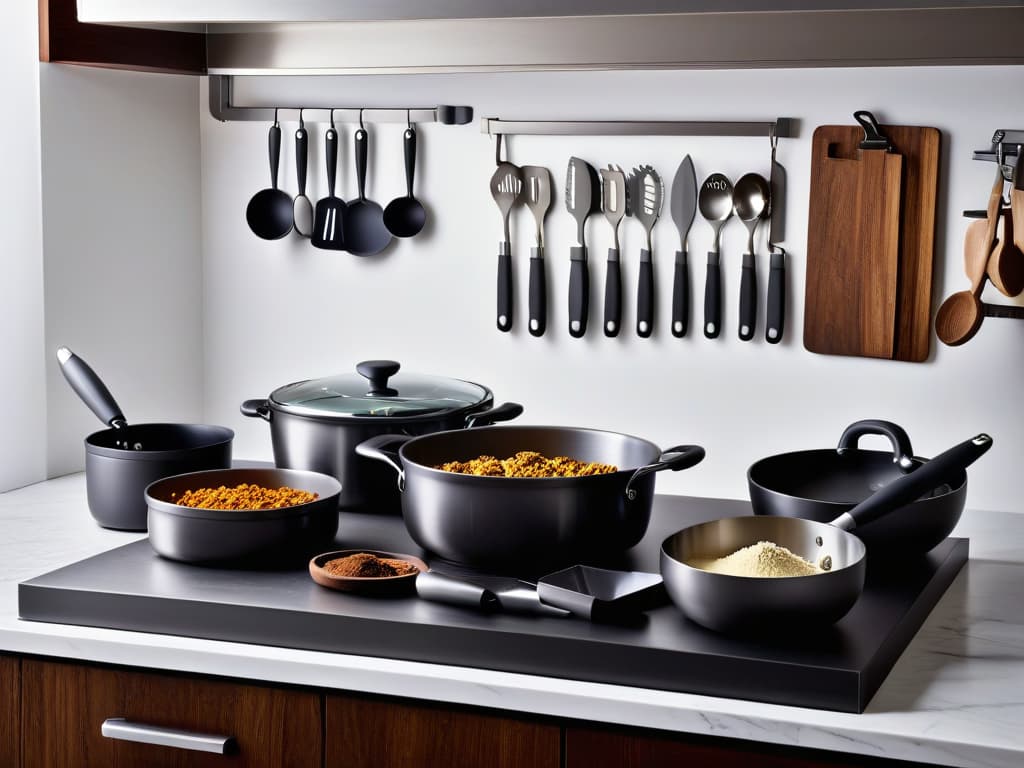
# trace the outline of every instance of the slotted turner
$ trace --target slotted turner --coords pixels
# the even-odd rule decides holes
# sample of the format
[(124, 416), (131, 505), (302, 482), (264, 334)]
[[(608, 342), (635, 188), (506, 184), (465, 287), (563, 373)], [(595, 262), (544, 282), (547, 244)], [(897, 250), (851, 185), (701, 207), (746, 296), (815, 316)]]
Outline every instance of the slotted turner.
[(652, 230), (660, 215), (664, 199), (663, 183), (659, 174), (648, 164), (634, 169), (630, 178), (631, 186), (630, 195), (633, 214), (646, 230), (646, 248), (641, 250), (640, 266), (637, 299), (637, 335), (643, 338), (649, 338), (653, 331), (654, 309), (654, 288)]
[(497, 326), (500, 331), (507, 332), (511, 330), (513, 319), (513, 305), (509, 217), (511, 210), (519, 200), (523, 185), (522, 173), (519, 167), (506, 161), (499, 163), (490, 181), (491, 194), (501, 213), (503, 220), (503, 239), (499, 245), (497, 288)]
[(551, 192), (552, 180), (548, 168), (536, 166), (523, 166), (521, 170), (523, 182), (523, 196), (525, 204), (533, 214), (536, 224), (536, 245), (531, 251), (529, 278), (529, 332), (536, 337), (542, 336), (546, 329), (546, 311), (547, 295), (544, 259), (544, 221), (552, 203)]

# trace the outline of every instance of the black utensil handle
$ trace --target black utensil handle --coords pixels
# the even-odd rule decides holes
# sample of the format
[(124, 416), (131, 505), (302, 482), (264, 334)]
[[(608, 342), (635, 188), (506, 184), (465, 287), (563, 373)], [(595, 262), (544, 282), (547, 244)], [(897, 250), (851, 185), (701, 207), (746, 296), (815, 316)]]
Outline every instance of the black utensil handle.
[(529, 276), (529, 332), (537, 338), (545, 334), (547, 317), (546, 308), (547, 292), (543, 245), (531, 249)]
[(587, 252), (585, 246), (575, 246), (570, 249), (569, 308), (569, 334), (576, 339), (585, 336), (587, 326), (589, 306), (589, 275), (587, 263)]
[(707, 269), (704, 302), (704, 336), (710, 339), (717, 338), (721, 329), (721, 288), (720, 267), (717, 254), (709, 254)]
[(354, 139), (355, 145), (355, 160), (357, 176), (358, 190), (358, 194), (360, 201), (365, 200), (365, 185), (366, 169), (368, 149), (368, 138), (366, 130), (360, 127), (355, 133)]
[(276, 190), (278, 186), (278, 174), (281, 140), (281, 128), (275, 123), (270, 129), (268, 138), (269, 152), (269, 159), (271, 175), (271, 187)]
[(672, 335), (678, 338), (686, 337), (688, 329), (689, 305), (689, 281), (687, 257), (687, 251), (676, 251), (675, 258), (673, 284), (672, 317)]
[(767, 312), (765, 338), (768, 343), (776, 344), (780, 342), (783, 336), (785, 311), (785, 253), (771, 253), (771, 263), (769, 275), (767, 299)]
[(832, 524), (849, 531), (869, 523), (896, 509), (912, 502), (944, 483), (951, 482), (957, 474), (975, 461), (991, 447), (992, 439), (988, 434), (982, 433), (951, 448), (923, 464), (915, 470), (896, 479), (835, 520)]
[(637, 335), (642, 338), (649, 338), (653, 332), (654, 298), (654, 283), (653, 268), (650, 251), (642, 248), (639, 270), (637, 297)]
[(252, 399), (244, 401), (240, 406), (240, 413), (246, 417), (255, 418), (261, 418), (269, 422), (271, 421), (271, 411), (268, 398), (260, 398), (258, 399)]
[(619, 251), (614, 248), (609, 248), (608, 252), (604, 304), (604, 333), (606, 337), (617, 337), (621, 326), (621, 279), (620, 256)]
[(409, 128), (404, 133), (404, 150), (405, 166), (407, 185), (407, 197), (413, 197), (413, 185), (415, 170), (417, 141), (415, 129)]
[(296, 129), (295, 138), (296, 170), (299, 196), (304, 196), (306, 187), (307, 173), (308, 147), (308, 132), (303, 128)]
[(338, 137), (335, 128), (329, 128), (326, 133), (325, 144), (325, 149), (329, 197), (335, 197), (335, 184), (337, 168), (338, 144)]
[(633, 485), (641, 478), (649, 474), (666, 470), (677, 471), (694, 466), (702, 461), (705, 456), (705, 448), (695, 445), (678, 445), (665, 450), (659, 457), (658, 461), (641, 467), (634, 471), (626, 485), (625, 494), (629, 501), (635, 500), (637, 493)]
[(524, 407), (519, 403), (507, 402), (498, 406), (466, 415), (465, 424), (467, 428), (487, 426), (497, 423), (515, 419), (523, 413)]
[(57, 349), (57, 356), (63, 375), (72, 388), (100, 420), (109, 426), (125, 426), (126, 420), (121, 410), (108, 389), (93, 370), (80, 358), (64, 346)]
[(739, 338), (744, 341), (749, 341), (753, 338), (756, 327), (757, 299), (757, 280), (753, 254), (743, 254), (740, 291), (739, 328)]
[(497, 282), (497, 328), (503, 332), (508, 332), (512, 329), (513, 317), (513, 307), (510, 244), (502, 241), (499, 246)]

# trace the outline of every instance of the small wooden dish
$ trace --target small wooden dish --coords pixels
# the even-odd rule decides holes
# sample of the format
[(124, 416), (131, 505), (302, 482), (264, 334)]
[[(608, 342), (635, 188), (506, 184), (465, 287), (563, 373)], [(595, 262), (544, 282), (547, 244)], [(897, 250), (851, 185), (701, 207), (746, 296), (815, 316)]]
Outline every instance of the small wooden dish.
[[(379, 596), (411, 593), (414, 589), (416, 574), (430, 570), (423, 560), (412, 555), (364, 549), (350, 549), (319, 554), (309, 561), (309, 571), (312, 578), (317, 584), (327, 588), (345, 592)], [(417, 570), (409, 574), (386, 577), (347, 577), (334, 575), (327, 572), (323, 566), (330, 561), (359, 553), (365, 553), (385, 558), (402, 560), (415, 566)]]

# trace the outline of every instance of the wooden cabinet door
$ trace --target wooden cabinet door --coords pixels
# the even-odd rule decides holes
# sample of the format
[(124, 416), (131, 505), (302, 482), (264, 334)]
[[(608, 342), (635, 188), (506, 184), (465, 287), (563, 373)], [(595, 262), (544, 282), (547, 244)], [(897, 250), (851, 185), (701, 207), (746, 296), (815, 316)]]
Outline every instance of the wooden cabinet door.
[[(68, 768), (86, 766), (109, 768), (185, 768), (212, 766), (233, 766), (237, 768), (320, 768), (322, 763), (321, 698), (318, 694), (171, 675), (125, 671), (24, 659), (22, 663), (23, 768)], [(107, 718), (123, 718), (132, 723), (173, 729), (176, 734), (209, 734), (234, 737), (229, 756), (180, 748), (113, 739), (101, 735), (101, 727)]]
[(382, 700), (335, 696), (327, 696), (325, 744), (326, 768), (525, 768), (559, 768), (561, 759), (560, 727), (472, 712), (454, 711)]
[(20, 658), (9, 656), (0, 656), (0, 764), (17, 768), (20, 764)]

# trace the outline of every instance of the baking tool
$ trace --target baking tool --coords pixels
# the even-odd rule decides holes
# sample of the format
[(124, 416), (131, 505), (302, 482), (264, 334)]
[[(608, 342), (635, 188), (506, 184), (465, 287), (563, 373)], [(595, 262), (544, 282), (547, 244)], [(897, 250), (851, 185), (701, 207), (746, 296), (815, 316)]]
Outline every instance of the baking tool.
[[(499, 572), (544, 573), (558, 566), (589, 560), (603, 553), (621, 553), (641, 539), (649, 521), (656, 473), (663, 470), (681, 470), (701, 462), (705, 451), (697, 446), (677, 446), (663, 451), (651, 442), (625, 434), (577, 428), (532, 426), (528, 427), (501, 426), (437, 433), (414, 438), (403, 435), (385, 435), (368, 440), (355, 448), (359, 455), (387, 464), (399, 475), (404, 522), (412, 538), (421, 546), (447, 560)], [(615, 473), (577, 477), (515, 478), (458, 474), (433, 468), (445, 462), (485, 455), (506, 457), (527, 449), (548, 456), (568, 456), (583, 461), (601, 461), (619, 467)]]
[(520, 199), (523, 186), (521, 171), (519, 167), (507, 161), (500, 161), (501, 136), (498, 136), (496, 146), (496, 155), (497, 167), (490, 180), (491, 194), (501, 213), (503, 221), (503, 240), (499, 245), (497, 287), (497, 326), (500, 331), (507, 332), (511, 330), (513, 322), (513, 290), (511, 260), (511, 242), (509, 224), (509, 216), (512, 209)]
[(315, 209), (313, 233), (311, 240), (314, 247), (332, 250), (345, 250), (345, 227), (346, 203), (335, 195), (335, 186), (337, 166), (338, 134), (333, 122), (333, 113), (332, 111), (331, 124), (325, 135), (325, 151), (328, 192), (328, 196), (319, 200)]
[(547, 168), (536, 166), (523, 166), (521, 170), (523, 182), (523, 197), (526, 205), (534, 216), (536, 227), (536, 245), (531, 251), (529, 279), (529, 318), (528, 327), (531, 335), (539, 337), (545, 333), (547, 314), (547, 293), (544, 254), (544, 221), (552, 203), (552, 184), (551, 175)]
[(1017, 145), (1017, 157), (1011, 182), (1010, 197), (1014, 231), (1014, 244), (1024, 253), (1024, 152), (1021, 145)]
[(690, 155), (686, 155), (678, 168), (674, 179), (669, 203), (672, 218), (679, 232), (680, 240), (680, 249), (675, 253), (671, 330), (673, 335), (680, 338), (685, 336), (688, 330), (690, 310), (690, 297), (687, 238), (695, 216), (697, 204), (697, 188), (694, 167)]
[(785, 219), (786, 169), (776, 160), (777, 137), (773, 131), (771, 138), (771, 168), (769, 180), (770, 186), (768, 232), (767, 240), (770, 253), (770, 264), (767, 299), (765, 340), (769, 343), (778, 344), (784, 335), (786, 287), (786, 250), (777, 244), (785, 240)]
[(415, 435), (444, 430), (455, 430), (513, 419), (522, 413), (522, 406), (511, 402), (495, 407), (492, 390), (480, 384), (447, 377), (401, 372), (397, 361), (374, 360), (359, 362), (354, 372), (291, 383), (274, 390), (268, 398), (248, 400), (241, 404), (241, 414), (269, 421), (275, 463), (278, 467), (317, 471), (336, 477), (342, 484), (340, 507), (387, 513), (399, 511), (399, 495), (391, 470), (355, 455), (355, 446), (373, 436), (398, 432)]
[(619, 224), (626, 213), (628, 197), (628, 188), (625, 175), (620, 166), (609, 164), (608, 169), (601, 169), (602, 208), (606, 218), (613, 230), (613, 247), (609, 248), (607, 261), (604, 306), (604, 332), (607, 337), (617, 337), (621, 326), (621, 276), (620, 263)]
[(128, 424), (111, 393), (91, 368), (66, 347), (59, 347), (56, 353), (62, 373), (73, 389), (98, 418), (112, 428), (91, 434), (86, 439), (86, 483), (88, 504), (91, 514), (103, 528), (143, 531), (147, 529), (147, 513), (144, 491), (150, 483), (160, 478), (192, 471), (230, 466), (233, 431), (227, 427), (199, 424)]
[(564, 609), (584, 619), (595, 621), (611, 621), (655, 607), (667, 600), (661, 575), (656, 573), (614, 570), (579, 564), (539, 578), (537, 582), (537, 593), (544, 603)]
[(999, 212), (996, 236), (997, 241), (987, 262), (986, 273), (993, 286), (1002, 294), (1009, 297), (1017, 297), (1024, 289), (1024, 255), (1015, 243), (1016, 236), (1011, 209), (1005, 208)]
[(754, 237), (757, 227), (767, 208), (770, 196), (770, 188), (768, 182), (757, 173), (747, 173), (736, 182), (733, 194), (733, 205), (736, 216), (745, 224), (748, 234), (747, 251), (743, 254), (740, 296), (739, 339), (746, 341), (752, 340), (756, 328), (757, 306), (757, 281), (754, 251)]
[(568, 165), (566, 177), (565, 200), (567, 209), (576, 221), (578, 245), (570, 248), (569, 309), (569, 334), (578, 339), (586, 334), (589, 311), (589, 276), (585, 235), (585, 224), (590, 215), (600, 210), (601, 204), (600, 182), (596, 171), (591, 165), (576, 157), (571, 157)]
[(732, 199), (733, 187), (728, 178), (720, 173), (712, 173), (703, 183), (699, 192), (698, 203), (702, 215), (710, 224), (714, 233), (712, 250), (708, 254), (704, 304), (704, 335), (708, 338), (717, 338), (721, 328), (720, 236), (723, 225), (733, 213)]
[(646, 235), (646, 248), (641, 250), (637, 298), (637, 335), (643, 338), (650, 337), (653, 331), (655, 291), (654, 286), (652, 231), (660, 215), (664, 197), (663, 183), (659, 174), (648, 164), (634, 169), (630, 177), (631, 197), (634, 215), (644, 228)]
[(1002, 204), (1003, 182), (1001, 163), (997, 163), (996, 177), (991, 190), (984, 221), (974, 221), (968, 226), (964, 244), (965, 273), (971, 282), (970, 289), (951, 294), (940, 306), (935, 319), (936, 336), (947, 345), (957, 346), (973, 338), (980, 327), (984, 317), (981, 296), (987, 276), (987, 267), (998, 232), (998, 219)]
[[(683, 529), (665, 539), (661, 549), (661, 572), (671, 599), (688, 618), (712, 630), (727, 632), (762, 631), (774, 627), (832, 624), (846, 614), (858, 600), (864, 587), (867, 549), (862, 541), (851, 532), (897, 509), (955, 477), (990, 448), (993, 439), (981, 433), (935, 457), (920, 468), (893, 481), (827, 524), (795, 518), (754, 516), (719, 519)], [(694, 558), (719, 558), (761, 541), (770, 541), (821, 567), (825, 572), (807, 576), (764, 578), (725, 575), (706, 571), (686, 564)]]
[[(418, 574), (428, 571), (428, 566), (423, 560), (412, 555), (368, 549), (349, 549), (329, 552), (317, 555), (310, 560), (308, 567), (311, 578), (318, 584), (329, 589), (344, 592), (376, 596), (392, 596), (411, 593), (415, 590)], [(412, 564), (418, 570), (404, 575), (371, 577), (341, 576), (331, 573), (323, 567), (333, 560), (342, 558), (359, 553), (373, 554), (379, 558), (401, 560)]]
[(298, 193), (293, 202), (293, 216), (295, 231), (303, 237), (310, 238), (313, 232), (314, 212), (312, 203), (305, 193), (306, 187), (308, 156), (308, 133), (305, 128), (300, 109), (300, 117), (299, 126), (295, 134), (296, 169)]
[(415, 129), (410, 124), (404, 132), (403, 141), (407, 194), (391, 201), (383, 211), (383, 223), (390, 233), (397, 237), (413, 237), (422, 230), (427, 218), (425, 208), (413, 195), (413, 183), (415, 171), (417, 139)]
[[(908, 433), (894, 423), (876, 420), (863, 420), (850, 425), (843, 433), (835, 449), (802, 450), (763, 458), (752, 465), (747, 474), (750, 497), (755, 514), (792, 517), (828, 522), (866, 498), (877, 489), (922, 466), (929, 460), (915, 456)], [(948, 484), (906, 505), (897, 513), (861, 526), (857, 533), (871, 552), (880, 551), (902, 556), (929, 551), (950, 534), (960, 519), (967, 493), (967, 475), (963, 473), (949, 479)], [(866, 435), (886, 436), (891, 445), (891, 451), (862, 450), (857, 443)]]
[(346, 250), (358, 256), (372, 256), (384, 250), (391, 243), (392, 235), (384, 224), (383, 211), (380, 205), (365, 196), (365, 185), (368, 148), (368, 135), (361, 123), (354, 135), (354, 145), (358, 192), (358, 198), (347, 205), (344, 216), (344, 233)]
[(281, 131), (275, 114), (275, 120), (269, 131), (268, 138), (271, 186), (256, 193), (249, 202), (246, 211), (246, 217), (249, 227), (258, 237), (269, 240), (281, 239), (291, 231), (293, 224), (293, 205), (291, 197), (277, 187), (281, 138)]
[(819, 126), (812, 141), (812, 165), (808, 233), (805, 328), (805, 347), (814, 352), (882, 357), (917, 362), (927, 359), (929, 350), (940, 133), (936, 128), (888, 125), (880, 127), (902, 159), (902, 168), (892, 152), (858, 149), (865, 132), (856, 126)]
[[(149, 541), (155, 551), (165, 558), (184, 562), (249, 565), (278, 564), (305, 559), (332, 542), (338, 528), (338, 495), (342, 488), (335, 478), (319, 473), (269, 468), (237, 468), (209, 470), (176, 475), (152, 482), (145, 490), (145, 502), (148, 507)], [(318, 494), (313, 501), (289, 507), (261, 510), (220, 510), (185, 507), (174, 502), (186, 492), (202, 488), (234, 487), (242, 483), (272, 488), (286, 486)]]

